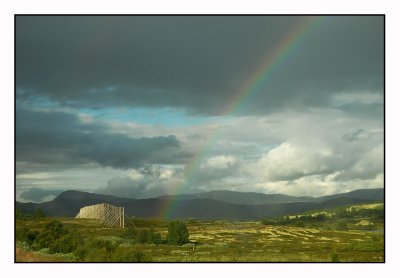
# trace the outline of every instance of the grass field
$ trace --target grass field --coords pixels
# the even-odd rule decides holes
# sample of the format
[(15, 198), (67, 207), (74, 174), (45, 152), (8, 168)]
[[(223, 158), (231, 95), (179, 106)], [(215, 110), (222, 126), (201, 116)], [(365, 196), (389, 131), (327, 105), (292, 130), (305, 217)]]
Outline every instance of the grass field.
[[(115, 259), (105, 251), (99, 250), (84, 258), (79, 258), (75, 253), (63, 254), (50, 254), (46, 248), (34, 251), (25, 243), (17, 241), (16, 262), (30, 262), (34, 261), (57, 262), (96, 261), (100, 262), (111, 261), (168, 262), (333, 262), (384, 262), (384, 237), (382, 220), (373, 222), (375, 230), (366, 230), (359, 224), (362, 220), (372, 222), (368, 219), (347, 219), (349, 229), (345, 231), (334, 230), (335, 221), (333, 220), (305, 227), (270, 225), (265, 225), (260, 222), (197, 221), (189, 220), (185, 222), (189, 231), (189, 243), (179, 246), (162, 243), (158, 245), (154, 244), (140, 244), (131, 239), (124, 237), (128, 228), (106, 228), (94, 220), (66, 218), (57, 218), (67, 229), (75, 231), (87, 241), (91, 239), (100, 239), (118, 247), (117, 251), (109, 251), (125, 254), (136, 254), (126, 259)], [(163, 220), (155, 220), (135, 219), (135, 225), (141, 229), (151, 228), (165, 239), (167, 235), (167, 228), (168, 222)], [(34, 219), (16, 220), (17, 228), (27, 227), (30, 231), (41, 231), (52, 218)]]

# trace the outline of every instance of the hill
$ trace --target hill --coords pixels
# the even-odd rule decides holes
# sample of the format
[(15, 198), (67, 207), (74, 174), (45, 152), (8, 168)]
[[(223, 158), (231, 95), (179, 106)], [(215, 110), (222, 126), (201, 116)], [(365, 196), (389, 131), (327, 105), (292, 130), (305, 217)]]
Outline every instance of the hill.
[(338, 198), (343, 197), (371, 200), (376, 201), (383, 201), (384, 199), (384, 189), (382, 188), (378, 188), (376, 189), (361, 189), (352, 191), (347, 193), (343, 193), (331, 195), (324, 196), (317, 198), (315, 199), (320, 202)]
[(384, 198), (384, 189), (361, 189), (345, 193), (330, 195), (320, 197), (298, 196), (292, 196), (280, 194), (269, 194), (250, 192), (243, 192), (224, 190), (217, 190), (208, 192), (192, 194), (186, 194), (171, 196), (162, 196), (158, 198), (164, 199), (173, 198), (180, 200), (207, 199), (211, 199), (230, 203), (250, 205), (275, 204), (278, 203), (307, 202), (322, 202), (339, 198), (351, 198), (375, 201), (382, 201)]
[[(139, 199), (122, 198), (109, 195), (96, 194), (71, 190), (63, 192), (52, 201), (40, 203), (26, 203), (16, 202), (16, 207), (21, 209), (24, 213), (33, 213), (37, 207), (41, 207), (47, 216), (65, 216), (72, 217), (76, 215), (81, 207), (101, 203), (108, 203), (113, 205), (125, 207), (125, 212), (129, 215), (140, 217), (161, 217), (166, 205), (174, 202), (175, 209), (171, 212), (170, 218), (182, 218), (244, 220), (260, 219), (266, 217), (278, 216), (303, 212), (308, 210), (328, 208), (333, 208), (339, 206), (355, 204), (366, 203), (373, 201), (383, 201), (383, 189), (371, 189), (315, 198), (307, 197), (297, 197), (275, 194), (271, 195), (258, 193), (248, 193), (229, 191), (215, 191), (198, 194), (192, 194), (177, 196), (165, 196), (157, 198)], [(297, 201), (299, 200), (312, 200), (310, 201)]]
[(315, 198), (303, 196), (298, 197), (296, 196), (291, 196), (280, 194), (267, 194), (251, 192), (241, 192), (225, 190), (217, 190), (208, 192), (192, 194), (185, 194), (174, 196), (162, 196), (159, 198), (177, 198), (181, 200), (196, 199), (211, 199), (230, 203), (250, 205), (272, 204), (275, 203), (303, 202), (314, 201)]

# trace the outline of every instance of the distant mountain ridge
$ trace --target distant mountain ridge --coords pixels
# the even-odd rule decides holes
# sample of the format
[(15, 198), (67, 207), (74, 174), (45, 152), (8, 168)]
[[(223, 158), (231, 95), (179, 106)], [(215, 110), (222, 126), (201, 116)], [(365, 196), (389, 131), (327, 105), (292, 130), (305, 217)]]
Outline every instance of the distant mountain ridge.
[(250, 192), (241, 192), (225, 190), (214, 190), (216, 191), (204, 192), (205, 193), (186, 194), (174, 196), (161, 196), (158, 198), (177, 198), (181, 200), (196, 199), (203, 199), (207, 198), (231, 203), (239, 204), (256, 205), (276, 203), (301, 202), (313, 201), (315, 199), (311, 197), (302, 196), (298, 197), (279, 194), (269, 194)]
[(243, 192), (224, 190), (217, 190), (208, 192), (191, 194), (187, 194), (172, 196), (161, 196), (158, 198), (177, 198), (181, 200), (188, 199), (202, 199), (207, 198), (231, 203), (242, 204), (255, 205), (279, 203), (302, 202), (320, 202), (341, 197), (346, 197), (369, 200), (384, 200), (384, 190), (380, 188), (378, 189), (362, 189), (349, 192), (319, 197), (299, 196), (292, 196), (280, 194), (270, 194), (250, 192)]
[(166, 205), (171, 202), (175, 202), (175, 210), (171, 213), (170, 218), (186, 218), (240, 220), (257, 220), (264, 217), (279, 216), (287, 214), (300, 213), (308, 210), (329, 208), (333, 208), (338, 206), (372, 202), (373, 201), (384, 201), (384, 189), (363, 189), (345, 193), (325, 196), (316, 198), (303, 196), (297, 197), (278, 194), (268, 194), (247, 192), (225, 191), (221, 190), (195, 194), (189, 194), (173, 196), (162, 196), (157, 198), (139, 199), (124, 198), (107, 195), (97, 194), (71, 190), (65, 191), (51, 201), (38, 204), (36, 203), (26, 203), (16, 202), (16, 207), (27, 213), (33, 213), (37, 207), (41, 207), (47, 215), (54, 216), (65, 216), (72, 217), (76, 215), (81, 207), (101, 203), (108, 203), (113, 205), (125, 207), (125, 212), (129, 215), (140, 217), (153, 217), (157, 218), (162, 217), (163, 211)]

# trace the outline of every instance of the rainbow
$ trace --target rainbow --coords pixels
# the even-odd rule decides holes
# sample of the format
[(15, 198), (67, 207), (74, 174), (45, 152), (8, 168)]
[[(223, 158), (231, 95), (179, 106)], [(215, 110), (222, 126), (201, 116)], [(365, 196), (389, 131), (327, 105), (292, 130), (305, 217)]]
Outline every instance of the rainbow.
[[(285, 35), (272, 51), (268, 51), (261, 61), (258, 66), (235, 94), (219, 115), (228, 115), (239, 111), (246, 104), (248, 99), (261, 91), (272, 77), (274, 72), (276, 72), (279, 68), (301, 44), (309, 33), (314, 29), (323, 18), (319, 16), (308, 16), (300, 18), (300, 22), (293, 27), (290, 32)], [(218, 136), (218, 128), (210, 133), (206, 141), (190, 162), (184, 167), (184, 177), (186, 177), (184, 181), (175, 185), (174, 188), (175, 195), (182, 194), (186, 184), (190, 184), (201, 163)], [(161, 217), (168, 219), (177, 208), (178, 201), (172, 197), (166, 199), (161, 207), (160, 212)]]

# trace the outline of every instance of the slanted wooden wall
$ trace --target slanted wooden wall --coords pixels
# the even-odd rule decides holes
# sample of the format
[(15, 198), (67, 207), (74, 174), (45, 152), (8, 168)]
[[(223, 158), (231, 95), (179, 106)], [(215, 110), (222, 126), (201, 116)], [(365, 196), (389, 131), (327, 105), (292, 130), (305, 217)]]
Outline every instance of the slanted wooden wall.
[(102, 204), (98, 204), (84, 207), (80, 209), (79, 213), (77, 214), (75, 218), (81, 218), (98, 219), (104, 224), (109, 227), (125, 227), (124, 215), (125, 215), (124, 211), (124, 207), (117, 207), (109, 204), (103, 203)]

